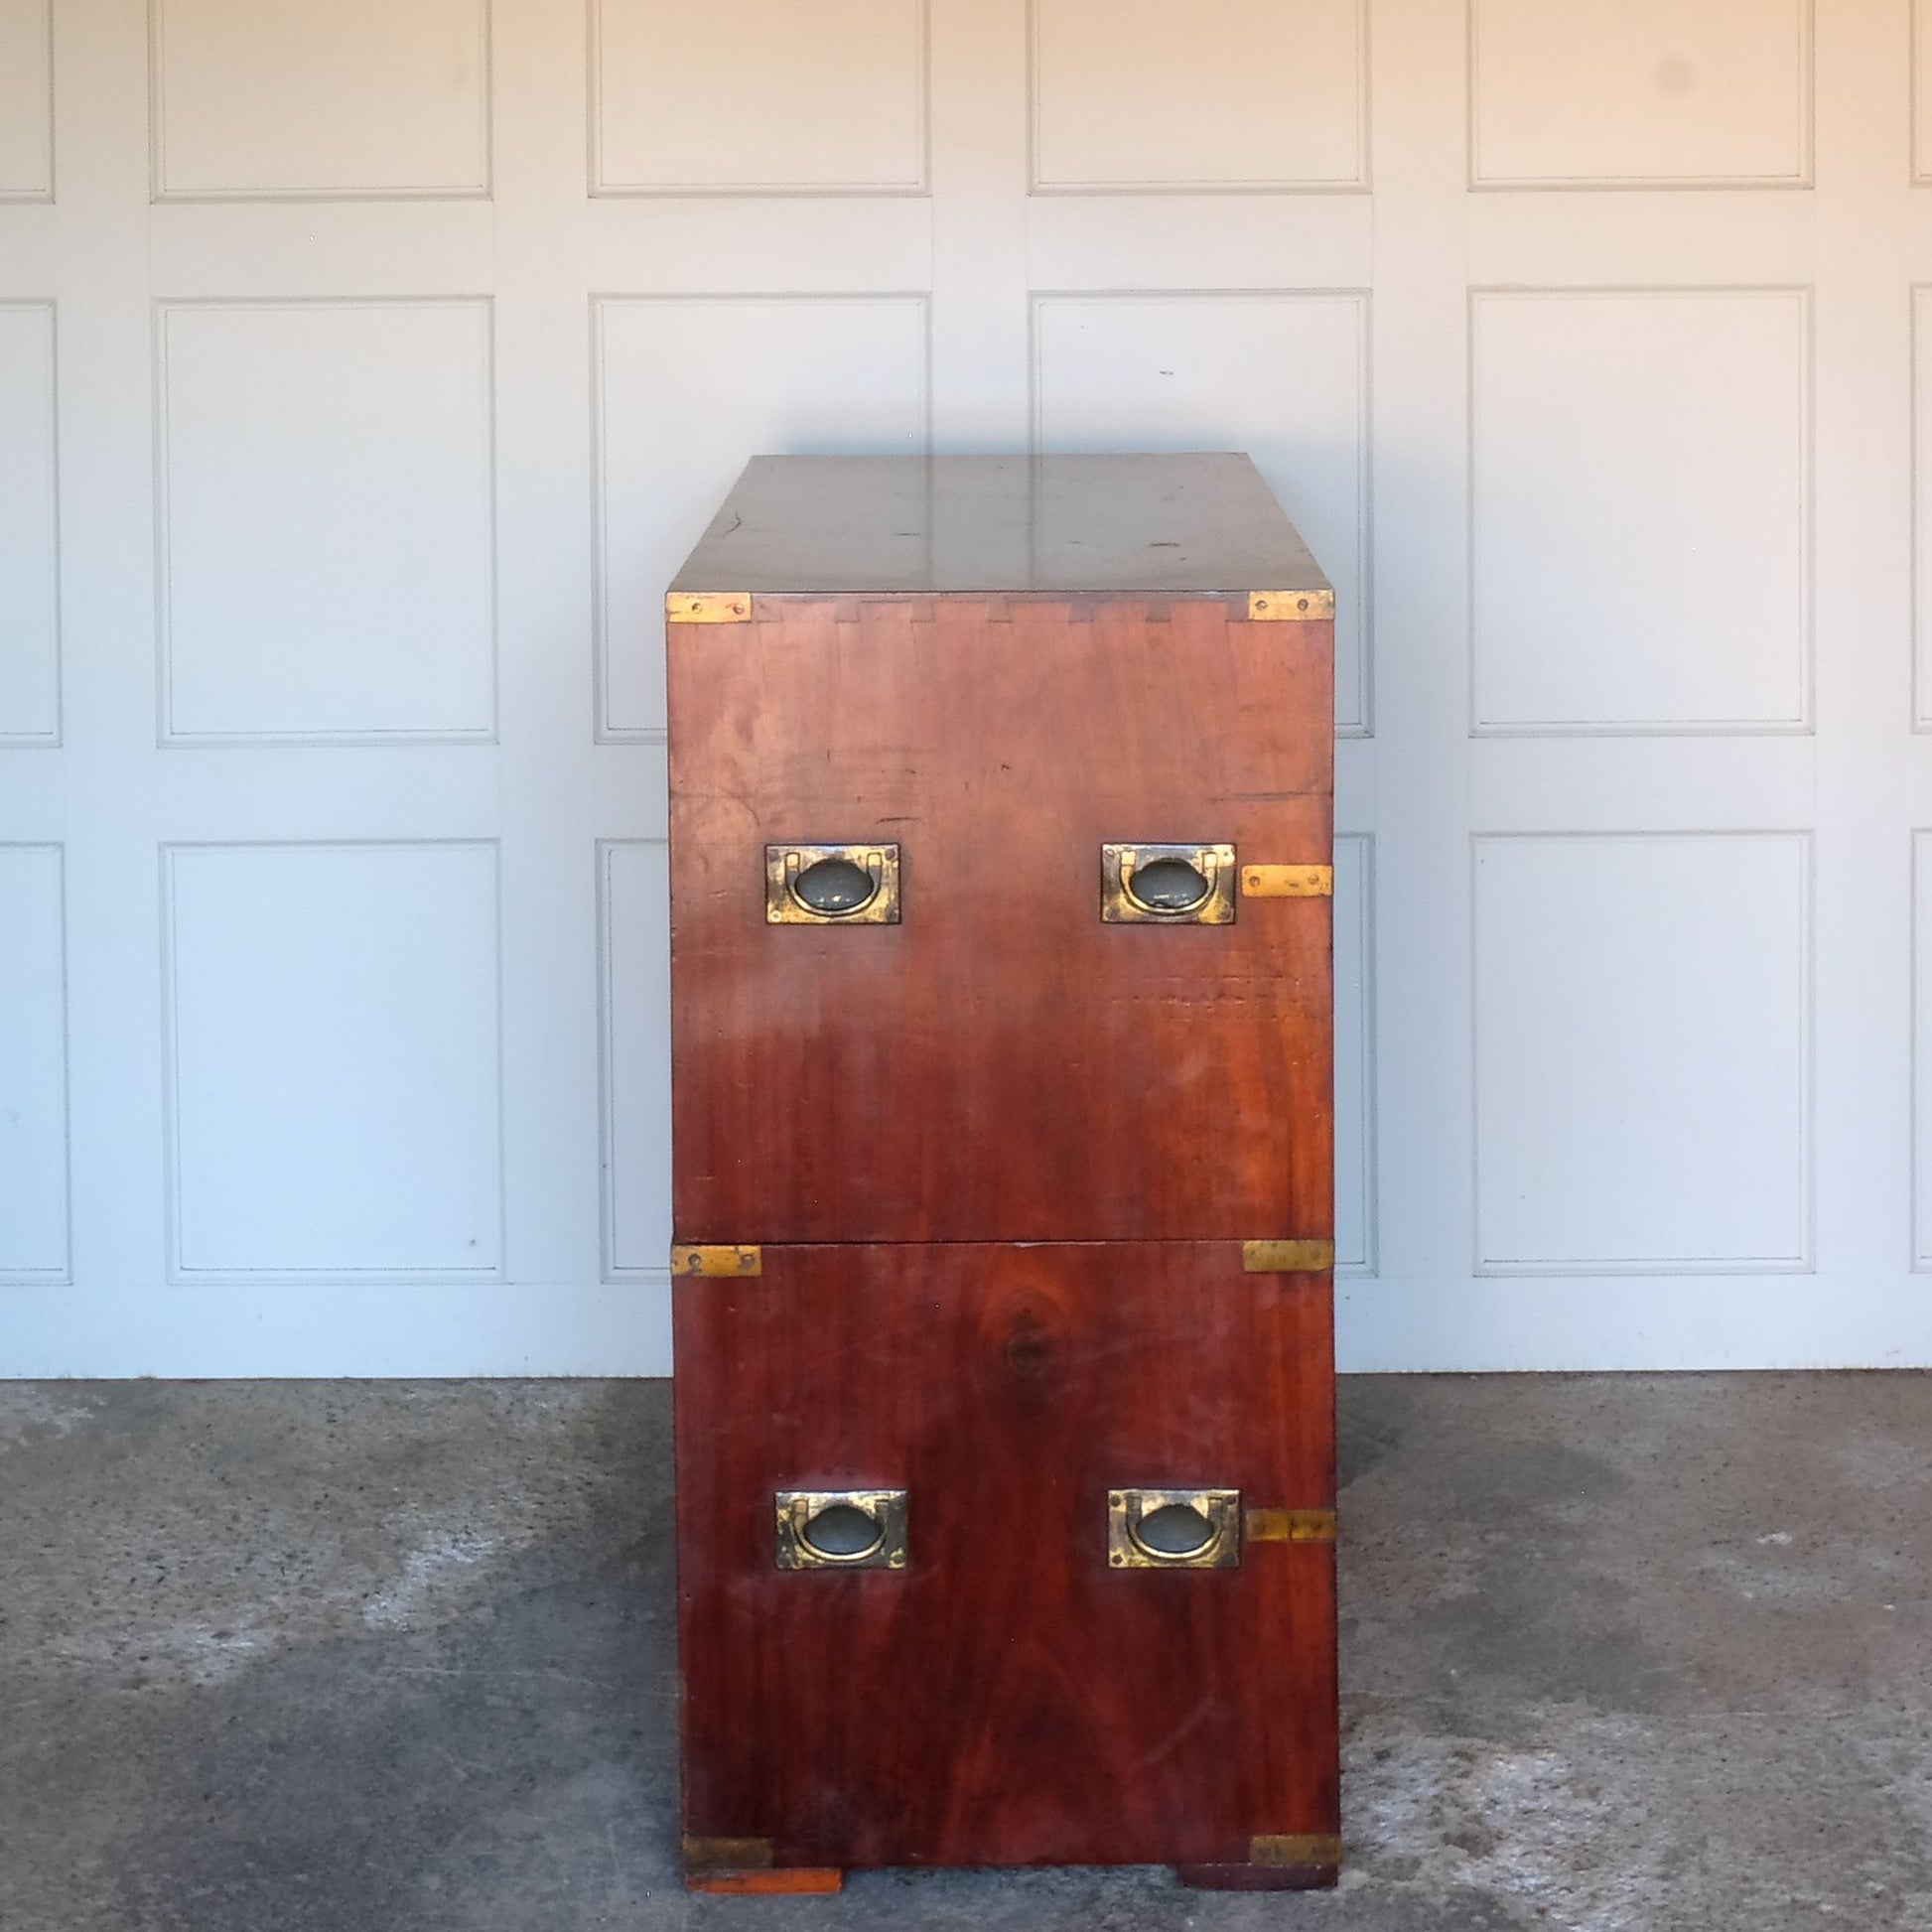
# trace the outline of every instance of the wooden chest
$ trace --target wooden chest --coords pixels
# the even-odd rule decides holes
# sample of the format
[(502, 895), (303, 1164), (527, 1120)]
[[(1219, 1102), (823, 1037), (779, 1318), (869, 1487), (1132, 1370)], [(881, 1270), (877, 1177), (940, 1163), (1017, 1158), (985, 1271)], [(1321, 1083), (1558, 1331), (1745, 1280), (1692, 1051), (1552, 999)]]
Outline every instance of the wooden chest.
[(825, 1889), (850, 1865), (1168, 1862), (1197, 1883), (1255, 1886), (1332, 1883), (1339, 1860), (1333, 1579), (1331, 894), (1332, 594), (1245, 457), (756, 459), (668, 593), (678, 1547), (687, 1876), (708, 1890)]

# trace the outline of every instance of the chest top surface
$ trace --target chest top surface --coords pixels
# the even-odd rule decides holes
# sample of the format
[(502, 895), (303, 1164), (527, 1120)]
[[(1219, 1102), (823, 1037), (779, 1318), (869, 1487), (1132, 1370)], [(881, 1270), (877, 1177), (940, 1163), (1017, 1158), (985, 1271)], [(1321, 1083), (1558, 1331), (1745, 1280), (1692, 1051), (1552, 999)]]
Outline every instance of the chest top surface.
[(1224, 594), (1326, 591), (1327, 582), (1246, 454), (754, 457), (672, 584), (672, 592), (821, 595), (942, 595), (950, 593)]

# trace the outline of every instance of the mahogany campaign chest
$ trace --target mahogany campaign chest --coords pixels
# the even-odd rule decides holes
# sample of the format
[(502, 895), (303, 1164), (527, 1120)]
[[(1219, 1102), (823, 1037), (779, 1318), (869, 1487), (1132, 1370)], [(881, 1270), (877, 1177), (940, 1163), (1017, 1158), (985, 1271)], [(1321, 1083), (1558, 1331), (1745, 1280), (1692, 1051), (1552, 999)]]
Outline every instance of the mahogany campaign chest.
[(1167, 1862), (1195, 1883), (1259, 1888), (1332, 1883), (1339, 1863), (1333, 1547), (1331, 866), (1333, 594), (1245, 456), (756, 458), (667, 594), (678, 1564), (687, 1881), (710, 1891), (830, 1890), (848, 1866)]

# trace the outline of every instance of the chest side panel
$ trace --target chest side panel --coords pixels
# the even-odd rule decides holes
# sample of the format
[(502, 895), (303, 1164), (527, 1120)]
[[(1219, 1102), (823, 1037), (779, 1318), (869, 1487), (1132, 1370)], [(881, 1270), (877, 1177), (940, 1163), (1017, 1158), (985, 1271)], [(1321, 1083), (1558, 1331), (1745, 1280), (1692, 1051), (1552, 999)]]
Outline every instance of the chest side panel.
[[(1320, 1276), (1250, 1276), (1229, 1244), (1165, 1243), (1139, 1247), (766, 1248), (760, 1279), (676, 1284), (680, 1612), (685, 1701), (686, 1830), (697, 1837), (769, 1839), (778, 1864), (1247, 1862), (1253, 1836), (1337, 1831), (1333, 1543), (1249, 1540), (1234, 1567), (1154, 1571), (1111, 1565), (1108, 1498), (1124, 1484), (1238, 1490), (1244, 1510), (1329, 1510), (1334, 1502), (1330, 1291)], [(903, 1570), (782, 1571), (774, 1558), (774, 1494), (849, 1488), (905, 1491)]]
[[(757, 622), (671, 627), (674, 1214), (680, 1239), (768, 1241), (1185, 1238), (1326, 1235), (1331, 1209), (1330, 900), (1237, 897), (1231, 925), (1102, 923), (1103, 842), (1231, 843), (1241, 863), (1327, 865), (1331, 846), (1331, 625), (1249, 621), (1236, 601), (756, 600)], [(896, 842), (901, 855), (897, 925), (767, 925), (764, 849), (782, 841)]]

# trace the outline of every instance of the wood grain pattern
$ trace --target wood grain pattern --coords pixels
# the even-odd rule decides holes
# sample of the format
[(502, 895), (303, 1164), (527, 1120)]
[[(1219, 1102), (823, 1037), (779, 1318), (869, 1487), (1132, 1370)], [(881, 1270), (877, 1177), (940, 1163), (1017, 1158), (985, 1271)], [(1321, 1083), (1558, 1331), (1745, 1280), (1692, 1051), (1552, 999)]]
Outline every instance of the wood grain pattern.
[[(1254, 1836), (1338, 1831), (1333, 1546), (1257, 1543), (1234, 1570), (1110, 1571), (1105, 1504), (1110, 1484), (1232, 1486), (1260, 1506), (1328, 1507), (1333, 1503), (1331, 1288), (1323, 1277), (1246, 1275), (1231, 1243), (766, 1248), (762, 1278), (675, 1283), (680, 1639), (684, 1685), (685, 1830), (700, 1837), (769, 1839), (781, 1866), (1170, 1862), (1219, 1867), (1244, 1864)], [(901, 1572), (779, 1572), (772, 1553), (775, 1490), (905, 1486), (909, 1566)]]
[[(670, 626), (674, 1224), (682, 1242), (1315, 1238), (1333, 1233), (1330, 901), (1244, 899), (1228, 927), (1101, 924), (1098, 851), (1105, 840), (1233, 841), (1241, 862), (1327, 863), (1331, 846), (1332, 623), (1251, 623), (1243, 598), (758, 598), (752, 624)], [(873, 839), (900, 844), (902, 911), (898, 926), (767, 926), (762, 913), (765, 841)]]

